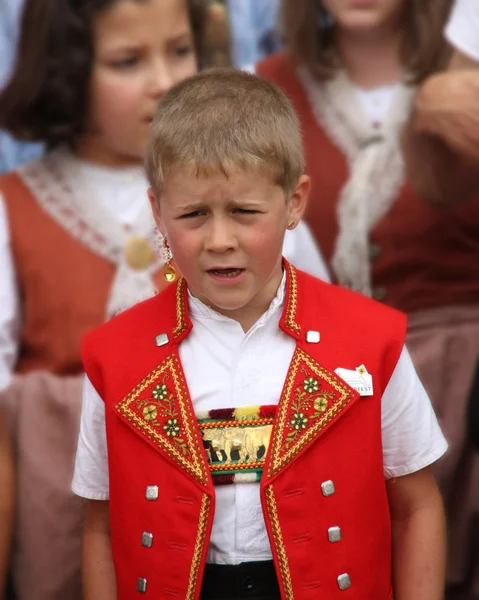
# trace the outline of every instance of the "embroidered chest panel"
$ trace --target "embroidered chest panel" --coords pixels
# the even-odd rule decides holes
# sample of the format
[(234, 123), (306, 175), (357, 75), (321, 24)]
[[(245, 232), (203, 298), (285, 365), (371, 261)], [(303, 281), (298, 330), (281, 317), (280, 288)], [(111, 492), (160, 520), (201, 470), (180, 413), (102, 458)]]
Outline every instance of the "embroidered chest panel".
[(270, 448), (270, 458), (267, 470), (268, 477), (274, 476), (296, 457), (303, 449), (311, 443), (358, 398), (359, 394), (346, 385), (342, 379), (334, 373), (323, 367), (301, 349), (297, 347), (289, 368), (280, 402), (278, 408)]
[(205, 455), (198, 433), (197, 425), (181, 364), (175, 353), (164, 360), (160, 366), (148, 375), (117, 405), (116, 410), (130, 424), (195, 479), (206, 486), (209, 479)]
[(116, 406), (117, 413), (130, 425), (197, 481), (206, 486), (211, 476), (216, 484), (259, 481), (264, 470), (268, 477), (273, 477), (291, 462), (347, 409), (360, 396), (334, 373), (323, 367), (301, 349), (297, 348), (289, 368), (281, 398), (278, 406), (249, 407), (212, 411), (208, 413), (195, 415), (181, 364), (176, 354), (170, 355), (123, 399)]
[(201, 435), (208, 459), (209, 467), (215, 485), (219, 485), (231, 483), (250, 483), (259, 482), (263, 471), (265, 460), (269, 447), (277, 405), (271, 406), (256, 406), (214, 410), (196, 414)]

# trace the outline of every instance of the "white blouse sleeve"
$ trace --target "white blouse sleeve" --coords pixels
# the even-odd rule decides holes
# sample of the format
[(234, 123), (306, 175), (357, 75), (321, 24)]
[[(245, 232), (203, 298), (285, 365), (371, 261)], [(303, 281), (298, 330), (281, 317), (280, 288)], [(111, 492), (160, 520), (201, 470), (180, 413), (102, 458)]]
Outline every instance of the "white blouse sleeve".
[(382, 433), (384, 474), (386, 479), (402, 476), (415, 472), (430, 465), (441, 457), (447, 451), (447, 443), (441, 431), (435, 414), (428, 396), (417, 374), (408, 351), (405, 345), (382, 398)]
[(18, 353), (21, 323), (20, 312), (20, 303), (13, 258), (10, 245), (9, 229), (4, 201), (0, 194), (0, 278), (1, 282), (0, 289), (0, 390), (5, 388), (9, 383), (13, 374)]
[(446, 27), (445, 33), (448, 40), (455, 48), (470, 58), (479, 62), (479, 0), (456, 0), (451, 13), (449, 21)]
[(80, 430), (72, 486), (72, 490), (76, 495), (93, 500), (109, 500), (109, 476), (104, 403), (87, 376), (85, 374)]
[(299, 269), (308, 273), (326, 282), (330, 282), (330, 278), (326, 264), (309, 228), (302, 220), (294, 230), (287, 230), (286, 233), (283, 246), (283, 254), (287, 260)]

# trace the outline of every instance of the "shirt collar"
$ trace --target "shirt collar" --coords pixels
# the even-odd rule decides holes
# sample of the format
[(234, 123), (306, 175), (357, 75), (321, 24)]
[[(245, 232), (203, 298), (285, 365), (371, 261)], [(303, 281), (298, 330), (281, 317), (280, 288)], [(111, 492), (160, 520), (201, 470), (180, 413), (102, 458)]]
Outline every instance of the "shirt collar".
[[(192, 320), (209, 318), (217, 321), (228, 322), (236, 322), (235, 320), (217, 312), (192, 295), (188, 289), (188, 299), (189, 313)], [(284, 306), (286, 285), (286, 274), (284, 271), (282, 279), (277, 291), (276, 295), (265, 312), (258, 320), (253, 327), (264, 324), (270, 320), (273, 316), (282, 311)]]

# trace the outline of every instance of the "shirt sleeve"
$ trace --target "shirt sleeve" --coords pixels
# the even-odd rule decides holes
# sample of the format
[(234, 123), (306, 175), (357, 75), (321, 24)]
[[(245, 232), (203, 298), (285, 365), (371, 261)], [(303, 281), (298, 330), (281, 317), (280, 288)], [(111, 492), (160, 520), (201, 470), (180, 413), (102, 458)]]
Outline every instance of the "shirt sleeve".
[(448, 40), (455, 48), (470, 58), (479, 62), (479, 4), (478, 0), (456, 0), (454, 5), (448, 22), (446, 26), (445, 33)]
[(85, 375), (80, 429), (72, 487), (72, 491), (79, 496), (93, 500), (109, 500), (109, 477), (104, 402), (98, 394), (89, 379)]
[(382, 430), (384, 473), (386, 479), (407, 475), (417, 471), (430, 465), (440, 458), (447, 450), (447, 443), (442, 433), (428, 396), (417, 374), (408, 351), (404, 346), (395, 369), (384, 392), (382, 400)]
[(287, 230), (284, 241), (283, 249), (283, 253), (286, 259), (299, 269), (304, 271), (326, 282), (330, 282), (330, 277), (326, 263), (318, 247), (308, 226), (302, 220), (294, 230)]
[(0, 390), (8, 386), (11, 380), (18, 354), (20, 330), (20, 304), (13, 258), (11, 251), (7, 218), (4, 202), (0, 194), (0, 271), (1, 275), (0, 296)]

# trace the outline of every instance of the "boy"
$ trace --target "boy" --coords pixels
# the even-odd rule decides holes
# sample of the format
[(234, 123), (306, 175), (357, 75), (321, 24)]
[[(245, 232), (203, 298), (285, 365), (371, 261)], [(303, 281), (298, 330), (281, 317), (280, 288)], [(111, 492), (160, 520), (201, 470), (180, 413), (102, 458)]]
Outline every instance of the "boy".
[(151, 131), (146, 166), (151, 186), (149, 194), (155, 219), (184, 277), (158, 296), (123, 313), (86, 337), (83, 352), (86, 375), (82, 421), (73, 490), (90, 500), (84, 535), (84, 580), (87, 600), (169, 599), (328, 599), (347, 597), (374, 600), (389, 600), (393, 586), (396, 600), (439, 600), (442, 596), (445, 546), (442, 502), (428, 466), (445, 452), (446, 444), (404, 345), (405, 317), (360, 295), (318, 281), (281, 260), (281, 248), (286, 229), (295, 227), (303, 215), (309, 188), (297, 119), (289, 101), (275, 86), (254, 76), (230, 70), (209, 71), (180, 84), (163, 97)]

